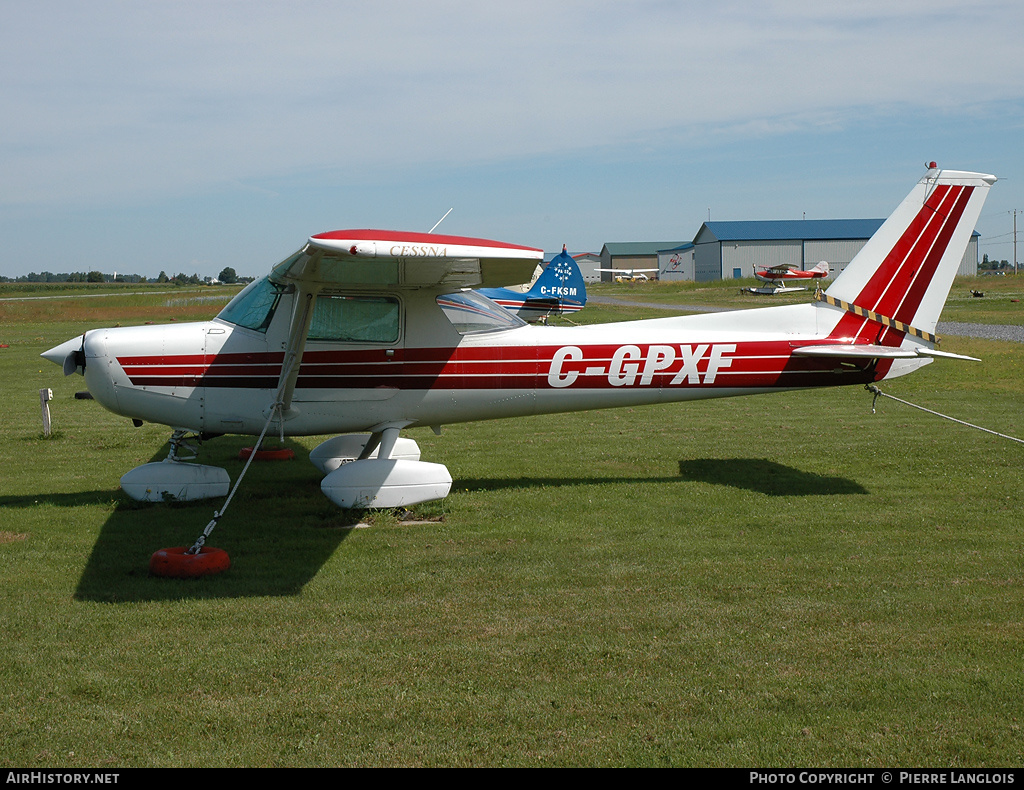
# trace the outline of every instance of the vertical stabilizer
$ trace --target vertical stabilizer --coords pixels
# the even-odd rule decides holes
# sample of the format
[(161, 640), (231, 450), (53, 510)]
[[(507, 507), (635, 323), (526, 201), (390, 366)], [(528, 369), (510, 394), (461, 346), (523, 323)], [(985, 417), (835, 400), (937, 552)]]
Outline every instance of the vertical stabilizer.
[[(953, 280), (958, 270), (990, 187), (998, 179), (990, 174), (933, 169), (927, 173), (827, 290), (825, 295), (900, 324), (911, 326), (925, 333), (933, 333)], [(844, 333), (851, 328), (847, 322)]]
[(554, 257), (528, 292), (527, 297), (545, 300), (557, 299), (560, 312), (572, 312), (582, 308), (586, 302), (586, 286), (578, 265), (563, 246), (562, 252)]

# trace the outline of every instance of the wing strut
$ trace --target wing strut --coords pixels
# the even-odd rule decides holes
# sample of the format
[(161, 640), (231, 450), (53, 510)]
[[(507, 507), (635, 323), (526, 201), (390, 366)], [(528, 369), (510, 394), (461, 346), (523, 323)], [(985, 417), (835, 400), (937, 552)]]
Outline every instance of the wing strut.
[(318, 274), (323, 255), (322, 251), (316, 251), (305, 262), (300, 272), (290, 273), (289, 279), (294, 279), (296, 289), (286, 349), (278, 385), (277, 395), (271, 410), (278, 410), (283, 435), (283, 422), (291, 410), (291, 404), (311, 323), (316, 297), (320, 289)]
[[(309, 283), (315, 276), (298, 280), (287, 344), (274, 402), (270, 406), (266, 422), (254, 447), (260, 447), (272, 423), (277, 418), (283, 440), (284, 422), (291, 410), (291, 404), (310, 326), (315, 302), (319, 287)], [(198, 554), (229, 505), (257, 452), (252, 451), (223, 505), (215, 514), (204, 530), (186, 554)], [(319, 266), (321, 253), (311, 257), (304, 268), (303, 274), (315, 273)]]
[[(242, 481), (250, 465), (257, 455), (254, 450), (249, 456), (241, 472), (235, 482), (224, 503), (207, 525), (203, 532), (184, 554), (195, 555), (200, 553), (207, 539), (225, 512)], [(270, 426), (277, 415), (280, 407), (280, 401), (271, 408), (270, 413), (256, 444), (256, 448), (260, 447)]]
[(283, 431), (283, 422), (290, 409), (310, 325), (316, 294), (313, 290), (301, 288), (297, 292), (288, 340), (279, 381), (277, 395), (271, 409), (272, 413), (277, 411)]

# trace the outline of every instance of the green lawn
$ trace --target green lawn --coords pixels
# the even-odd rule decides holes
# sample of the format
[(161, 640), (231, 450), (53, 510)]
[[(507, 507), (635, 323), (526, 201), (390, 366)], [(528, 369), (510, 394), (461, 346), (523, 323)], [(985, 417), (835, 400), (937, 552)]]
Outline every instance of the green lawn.
[[(101, 313), (0, 311), (0, 389), (6, 409), (0, 433), (0, 560), (4, 564), (0, 590), (0, 765), (7, 767), (263, 766), (1021, 766), (1024, 762), (1024, 594), (1020, 473), (1024, 447), (881, 399), (872, 415), (870, 394), (859, 388), (554, 416), (409, 431), (429, 460), (447, 464), (456, 482), (446, 501), (420, 506), (406, 522), (393, 513), (373, 513), (359, 529), (320, 493), (318, 472), (305, 459), (255, 464), (209, 543), (229, 551), (233, 567), (223, 575), (191, 582), (149, 577), (147, 559), (157, 548), (190, 544), (220, 504), (133, 504), (117, 488), (124, 471), (166, 454), (167, 428), (133, 425), (74, 395), (85, 383), (39, 358), (38, 353), (105, 320)], [(942, 348), (982, 358), (983, 363), (940, 362), (882, 387), (897, 396), (1013, 436), (1024, 436), (1024, 346), (950, 337)], [(159, 321), (210, 316), (219, 305), (166, 305), (164, 294), (131, 304)], [(239, 473), (238, 450), (253, 439), (226, 437), (205, 443), (201, 459)], [(952, 301), (958, 320), (991, 320), (989, 295)], [(664, 312), (590, 305), (573, 320), (596, 321)], [(53, 388), (54, 437), (42, 438), (38, 389)], [(729, 304), (725, 285), (699, 298)], [(287, 441), (296, 450), (313, 447), (323, 437)]]

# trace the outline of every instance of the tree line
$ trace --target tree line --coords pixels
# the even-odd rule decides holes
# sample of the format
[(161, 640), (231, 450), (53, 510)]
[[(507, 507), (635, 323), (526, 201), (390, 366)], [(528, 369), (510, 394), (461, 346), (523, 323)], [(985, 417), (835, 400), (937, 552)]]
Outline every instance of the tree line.
[[(135, 274), (107, 274), (96, 270), (88, 272), (77, 272), (55, 273), (47, 271), (41, 272), (31, 272), (26, 275), (11, 277), (0, 275), (0, 282), (49, 283), (110, 283), (114, 282), (133, 283), (168, 283), (180, 285), (194, 285), (213, 284), (215, 279), (209, 276), (201, 277), (196, 273), (189, 275), (181, 273), (171, 276), (162, 270), (156, 278)], [(216, 282), (227, 284), (250, 282), (252, 278), (239, 277), (233, 267), (225, 267), (218, 276)]]
[(1007, 260), (998, 261), (989, 259), (987, 252), (978, 266), (979, 270), (1001, 270), (1012, 269), (1013, 265)]

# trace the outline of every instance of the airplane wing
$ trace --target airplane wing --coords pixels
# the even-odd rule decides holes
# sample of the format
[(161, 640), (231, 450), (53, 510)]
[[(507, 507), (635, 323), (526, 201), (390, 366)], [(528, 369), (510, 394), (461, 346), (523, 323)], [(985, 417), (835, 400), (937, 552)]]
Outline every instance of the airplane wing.
[(484, 239), (454, 236), (363, 229), (333, 231), (311, 236), (304, 247), (274, 268), (270, 279), (282, 283), (302, 283), (308, 286), (341, 285), (354, 288), (399, 289), (433, 288), (442, 291), (454, 291), (462, 288), (501, 287), (529, 281), (536, 267), (543, 258), (543, 250)]
[(295, 289), (294, 307), (275, 402), (268, 413), (272, 419), (275, 411), (283, 421), (292, 413), (292, 400), (307, 340), (316, 294), (325, 287), (340, 286), (351, 289), (397, 290), (427, 288), (442, 294), (466, 288), (497, 287), (526, 282), (543, 257), (543, 250), (484, 239), (433, 234), (362, 229), (333, 231), (311, 236), (303, 248), (276, 266), (268, 277), (272, 282)]

